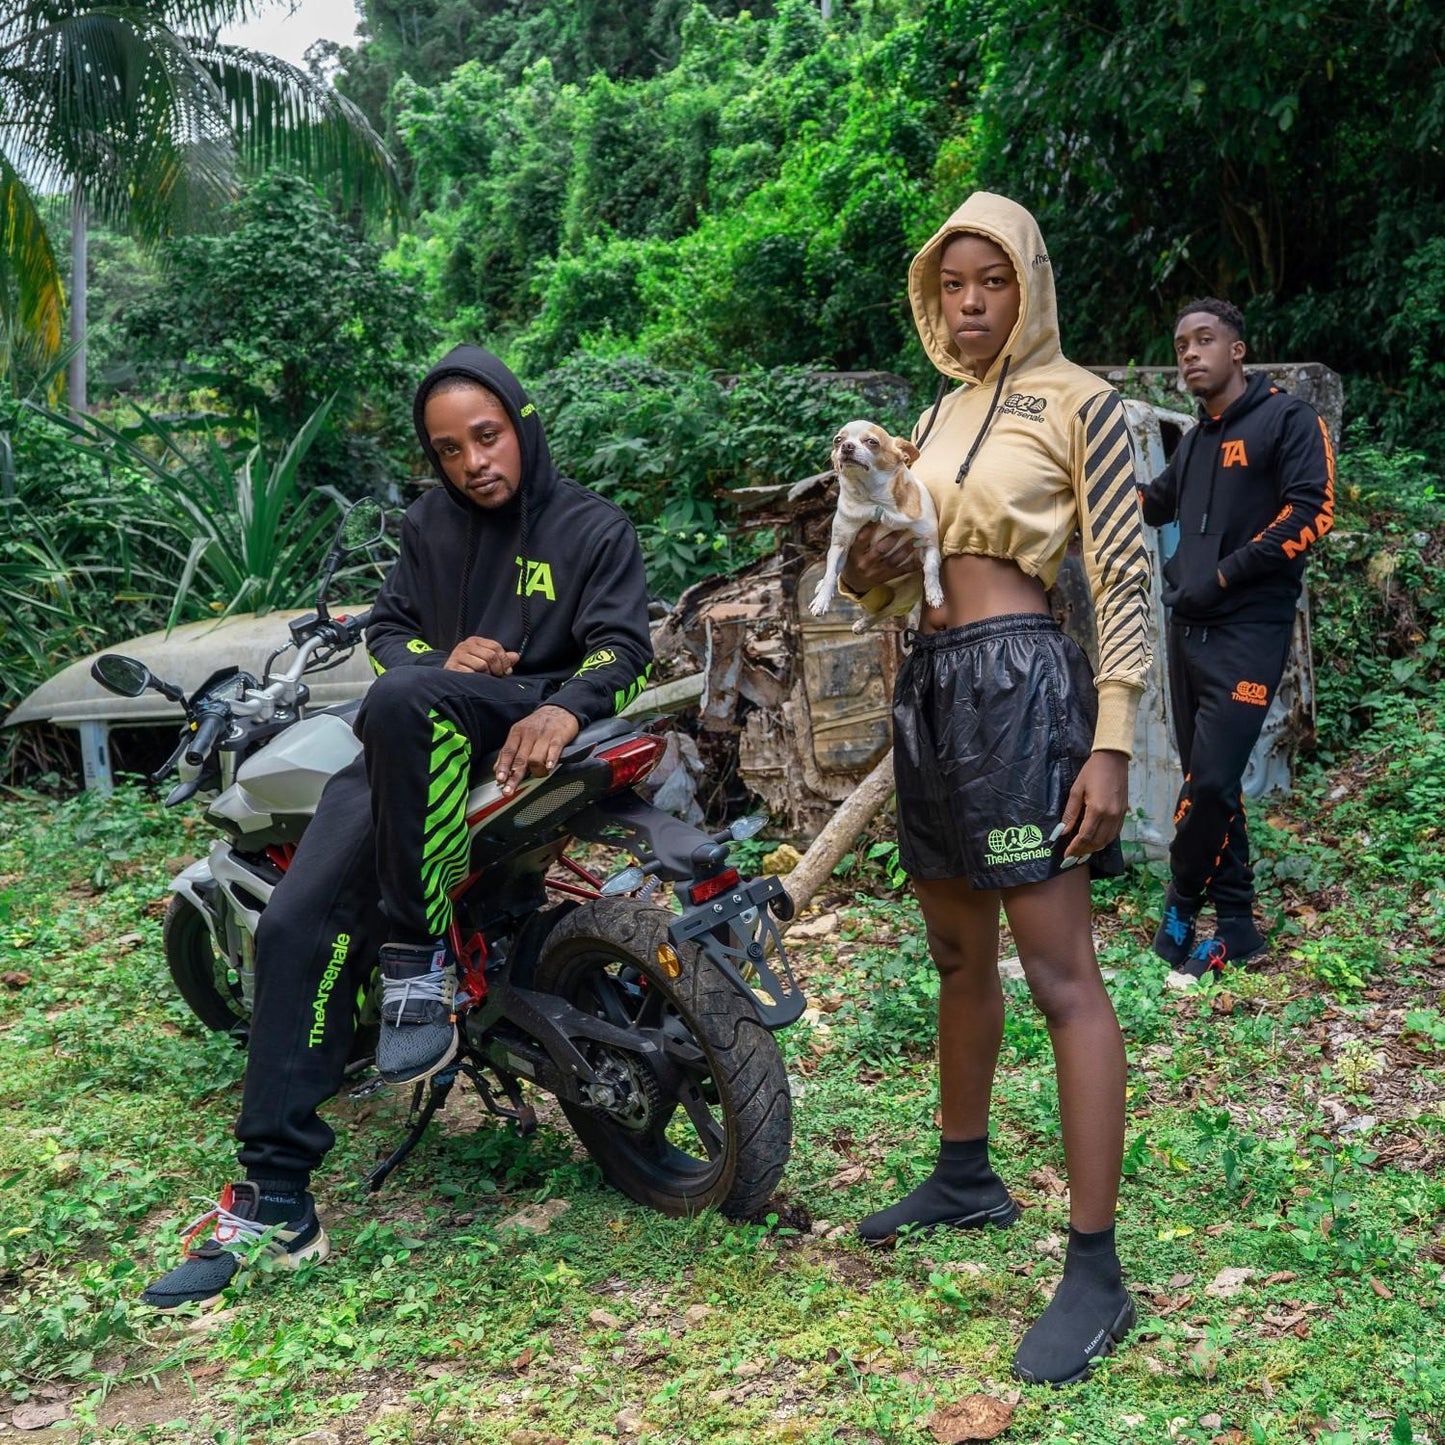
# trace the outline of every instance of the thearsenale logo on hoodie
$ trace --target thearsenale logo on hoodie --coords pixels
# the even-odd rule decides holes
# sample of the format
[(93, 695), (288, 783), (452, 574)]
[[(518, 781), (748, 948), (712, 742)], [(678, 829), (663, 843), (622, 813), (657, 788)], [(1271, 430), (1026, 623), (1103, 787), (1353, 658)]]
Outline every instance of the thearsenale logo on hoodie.
[(1006, 398), (1001, 409), (1005, 413), (1042, 424), (1044, 420), (1043, 414), (1047, 404), (1045, 398), (1019, 393), (1013, 393)]

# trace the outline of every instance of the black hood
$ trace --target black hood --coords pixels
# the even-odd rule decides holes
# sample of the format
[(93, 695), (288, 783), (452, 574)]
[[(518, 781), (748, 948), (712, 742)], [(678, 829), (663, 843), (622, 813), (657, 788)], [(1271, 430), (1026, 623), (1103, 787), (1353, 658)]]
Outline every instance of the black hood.
[[(444, 376), (459, 375), (475, 380), (500, 398), (520, 439), (523, 471), (518, 495), (527, 497), (529, 511), (554, 489), (558, 477), (537, 412), (518, 379), (500, 359), (481, 347), (465, 345), (454, 348), (426, 374), (416, 391), (413, 406), (414, 427), (422, 449), (450, 498), (469, 513), (479, 510), (449, 482), (429, 441), (423, 418), (425, 400), (433, 383)], [(511, 515), (518, 506), (515, 500), (496, 512)]]

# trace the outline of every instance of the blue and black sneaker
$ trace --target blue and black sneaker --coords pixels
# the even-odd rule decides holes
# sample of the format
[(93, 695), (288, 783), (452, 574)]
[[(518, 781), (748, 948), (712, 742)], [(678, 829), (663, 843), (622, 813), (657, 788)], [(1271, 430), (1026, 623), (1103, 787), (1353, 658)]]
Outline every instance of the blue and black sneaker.
[(1153, 952), (1177, 969), (1183, 967), (1190, 958), (1195, 949), (1197, 916), (1203, 899), (1190, 899), (1180, 894), (1171, 886), (1167, 892), (1163, 917), (1153, 942)]
[(1166, 981), (1169, 986), (1177, 989), (1188, 988), (1195, 982), (1206, 983), (1218, 982), (1229, 962), (1225, 946), (1217, 937), (1199, 942), (1187, 959), (1172, 970)]

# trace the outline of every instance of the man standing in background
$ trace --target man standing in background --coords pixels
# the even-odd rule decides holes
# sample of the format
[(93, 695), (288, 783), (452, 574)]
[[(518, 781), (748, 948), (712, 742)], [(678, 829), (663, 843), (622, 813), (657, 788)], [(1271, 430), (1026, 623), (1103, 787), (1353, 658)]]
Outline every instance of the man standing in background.
[[(1246, 378), (1243, 314), (1230, 302), (1208, 298), (1189, 302), (1177, 316), (1174, 339), (1179, 373), (1199, 404), (1198, 420), (1165, 468), (1141, 493), (1144, 520), (1153, 526), (1179, 522), (1179, 545), (1164, 569), (1164, 602), (1171, 610), (1167, 645), (1170, 694), (1183, 772), (1170, 855), (1172, 878), (1153, 949), (1183, 976), (1199, 979), (1260, 953), (1267, 944), (1253, 917), (1254, 893), (1241, 781), (1288, 659), (1307, 552), (1333, 525), (1334, 455), (1327, 427), (1314, 408), (1257, 375)], [(1197, 917), (1206, 900), (1214, 905), (1217, 923), (1213, 938), (1198, 939)]]

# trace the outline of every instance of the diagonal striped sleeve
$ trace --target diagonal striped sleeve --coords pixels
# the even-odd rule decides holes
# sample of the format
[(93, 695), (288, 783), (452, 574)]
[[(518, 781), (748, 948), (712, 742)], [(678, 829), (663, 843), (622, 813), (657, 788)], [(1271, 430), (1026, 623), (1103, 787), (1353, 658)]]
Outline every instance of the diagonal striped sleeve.
[(1150, 571), (1129, 432), (1122, 398), (1112, 389), (1090, 399), (1078, 414), (1077, 472), (1074, 480), (1084, 563), (1093, 598), (1099, 642), (1098, 682), (1100, 706), (1094, 746), (1132, 753), (1134, 716), (1151, 660)]

